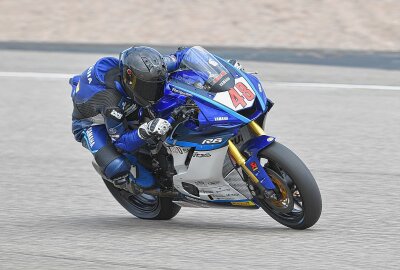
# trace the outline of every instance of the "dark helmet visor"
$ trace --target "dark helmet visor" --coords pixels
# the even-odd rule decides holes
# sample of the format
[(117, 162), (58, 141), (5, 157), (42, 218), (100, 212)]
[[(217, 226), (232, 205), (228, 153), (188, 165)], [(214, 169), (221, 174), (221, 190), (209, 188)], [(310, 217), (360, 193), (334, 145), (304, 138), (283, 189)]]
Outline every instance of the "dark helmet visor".
[(146, 106), (154, 104), (156, 102), (163, 96), (164, 92), (165, 81), (153, 82), (147, 82), (136, 78), (135, 82), (131, 84), (126, 84), (127, 93), (130, 97), (134, 98), (137, 103), (141, 106)]

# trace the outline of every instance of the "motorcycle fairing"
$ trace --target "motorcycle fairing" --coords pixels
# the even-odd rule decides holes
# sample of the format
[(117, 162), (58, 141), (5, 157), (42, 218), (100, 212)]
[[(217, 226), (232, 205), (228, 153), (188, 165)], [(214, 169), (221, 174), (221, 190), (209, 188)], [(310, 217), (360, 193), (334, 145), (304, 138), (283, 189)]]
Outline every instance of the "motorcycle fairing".
[[(220, 136), (217, 133), (213, 136), (204, 135), (203, 140), (213, 138), (224, 138), (223, 142), (219, 143), (209, 144), (204, 145), (194, 141), (190, 137), (202, 132), (206, 134), (211, 130), (217, 128), (228, 130), (232, 130), (231, 134), (235, 135), (237, 129), (244, 124), (249, 123), (253, 118), (257, 118), (264, 113), (258, 100), (257, 105), (253, 103), (254, 111), (248, 118), (228, 107), (214, 100), (214, 94), (184, 83), (175, 79), (171, 79), (167, 85), (168, 91), (166, 91), (166, 96), (158, 103), (162, 104), (156, 107), (160, 115), (165, 114), (165, 111), (171, 111), (178, 103), (182, 104), (183, 100), (189, 95), (199, 108), (201, 112), (198, 117), (198, 129), (188, 128), (185, 131), (181, 129), (180, 131), (187, 135), (185, 140), (175, 140), (170, 137), (167, 139), (167, 143), (184, 147), (195, 147), (199, 150), (207, 150), (216, 149), (226, 145), (229, 138), (230, 137)], [(169, 102), (175, 105), (168, 105)], [(246, 82), (245, 81), (242, 77), (242, 82)], [(182, 94), (175, 94), (178, 92)]]
[(202, 101), (211, 105), (225, 112), (238, 119), (243, 123), (247, 123), (251, 121), (251, 120), (243, 116), (237, 112), (222, 104), (214, 100), (215, 94), (206, 91), (184, 83), (176, 79), (172, 79), (167, 85), (172, 92), (174, 88), (182, 92), (190, 95), (195, 101), (197, 100)]
[(242, 70), (236, 68), (222, 58), (221, 58), (217, 56), (215, 57), (227, 68), (230, 73), (234, 73), (237, 74), (236, 76), (244, 78), (249, 84), (251, 88), (256, 95), (259, 103), (261, 107), (262, 112), (265, 112), (267, 108), (267, 98), (264, 90), (263, 89), (261, 84), (257, 78), (251, 74), (243, 72)]
[[(174, 165), (177, 173), (173, 178), (174, 186), (180, 193), (186, 203), (203, 205), (212, 204), (246, 206), (259, 207), (251, 201), (252, 196), (245, 196), (243, 192), (247, 188), (247, 184), (240, 178), (242, 188), (232, 187), (227, 176), (222, 175), (222, 170), (227, 152), (227, 142), (241, 133), (241, 127), (258, 118), (267, 112), (267, 98), (257, 78), (234, 67), (223, 59), (215, 56), (214, 60), (217, 60), (234, 79), (236, 84), (241, 83), (247, 87), (255, 97), (248, 105), (236, 108), (231, 106), (232, 100), (227, 100), (228, 92), (219, 91), (215, 92), (200, 85), (205, 83), (207, 78), (202, 78), (203, 74), (186, 69), (172, 73), (165, 87), (165, 96), (154, 106), (156, 114), (160, 117), (168, 116), (173, 109), (181, 104), (189, 97), (200, 110), (196, 122), (197, 126), (189, 125), (190, 121), (180, 124), (165, 141), (168, 144), (174, 160)], [(249, 153), (247, 167), (251, 169), (252, 164), (255, 173), (264, 187), (268, 189), (276, 188), (256, 158), (259, 151), (272, 143), (268, 136), (261, 139), (251, 139), (241, 146)], [(192, 194), (191, 189), (185, 190), (184, 186), (196, 191)]]
[[(219, 102), (219, 103), (224, 105), (234, 111), (239, 111), (248, 108), (252, 107), (254, 103), (256, 100), (255, 96), (255, 92), (244, 77), (239, 77), (234, 79), (234, 87), (232, 88), (228, 91), (220, 92), (216, 93), (213, 99), (215, 101)], [(236, 93), (236, 95), (239, 95), (240, 91), (237, 87), (238, 84), (242, 84), (247, 90), (247, 91), (253, 95), (253, 98), (250, 100), (244, 98), (240, 95), (242, 97), (244, 104), (237, 104), (235, 105), (232, 99), (231, 94), (232, 93)]]
[[(230, 203), (234, 202), (239, 203), (250, 202), (251, 200), (231, 186), (226, 180), (227, 178), (222, 175), (222, 170), (227, 152), (227, 146), (208, 151), (197, 151), (191, 152), (189, 148), (173, 146), (169, 147), (174, 159), (174, 164), (177, 174), (173, 176), (174, 187), (191, 202), (195, 202), (226, 203)], [(189, 192), (184, 186), (189, 184), (193, 186), (197, 189), (198, 193), (194, 194)], [(188, 155), (191, 155), (189, 164), (186, 164), (186, 160), (188, 159)], [(243, 181), (244, 187), (246, 185)]]
[(201, 150), (204, 151), (217, 149), (226, 146), (228, 141), (231, 137), (235, 135), (235, 130), (228, 130), (221, 132), (216, 133), (212, 133), (208, 135), (201, 132), (194, 131), (189, 129), (184, 126), (180, 126), (182, 127), (177, 128), (177, 132), (181, 131), (181, 135), (180, 135), (175, 138), (170, 136), (164, 141), (171, 145), (185, 147), (193, 147), (197, 150)]

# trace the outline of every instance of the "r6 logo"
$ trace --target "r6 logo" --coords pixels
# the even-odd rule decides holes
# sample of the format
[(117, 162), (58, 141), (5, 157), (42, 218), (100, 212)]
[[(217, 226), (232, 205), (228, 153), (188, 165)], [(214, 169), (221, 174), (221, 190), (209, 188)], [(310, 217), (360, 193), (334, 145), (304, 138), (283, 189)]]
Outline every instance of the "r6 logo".
[(215, 138), (211, 139), (207, 139), (203, 140), (202, 144), (215, 144), (220, 143), (224, 140), (221, 138)]

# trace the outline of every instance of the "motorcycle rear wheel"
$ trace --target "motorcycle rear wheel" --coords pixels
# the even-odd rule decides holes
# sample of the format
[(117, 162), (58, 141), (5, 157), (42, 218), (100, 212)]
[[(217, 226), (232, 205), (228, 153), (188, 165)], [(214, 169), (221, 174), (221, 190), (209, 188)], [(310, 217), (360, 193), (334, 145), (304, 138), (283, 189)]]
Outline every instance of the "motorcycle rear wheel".
[(167, 220), (171, 219), (179, 213), (181, 207), (172, 202), (171, 198), (158, 197), (145, 194), (136, 195), (117, 188), (109, 181), (102, 179), (110, 192), (117, 201), (129, 212), (133, 215), (137, 217), (142, 219), (157, 220)]
[[(259, 158), (268, 160), (264, 167), (271, 178), (280, 191), (282, 196), (272, 204), (270, 199), (258, 200), (262, 209), (278, 222), (288, 227), (301, 230), (306, 229), (314, 225), (318, 220), (321, 214), (322, 208), (322, 201), (320, 192), (316, 182), (310, 171), (302, 161), (290, 149), (276, 142), (259, 152)], [(290, 211), (286, 208), (291, 204)], [(290, 203), (282, 204), (286, 202), (291, 199)], [(282, 211), (278, 210), (281, 205)]]

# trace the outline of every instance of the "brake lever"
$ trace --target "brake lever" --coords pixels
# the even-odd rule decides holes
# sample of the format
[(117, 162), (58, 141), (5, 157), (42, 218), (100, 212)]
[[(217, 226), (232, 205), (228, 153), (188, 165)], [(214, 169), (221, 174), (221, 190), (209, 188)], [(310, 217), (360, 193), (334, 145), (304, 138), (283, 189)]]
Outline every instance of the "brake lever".
[(171, 123), (171, 130), (172, 131), (168, 132), (167, 138), (168, 137), (171, 139), (173, 139), (173, 135), (178, 127), (182, 124), (189, 120), (194, 115), (195, 111), (193, 108), (183, 112), (182, 114), (182, 111), (187, 108), (178, 107), (171, 113), (171, 117), (175, 120)]

